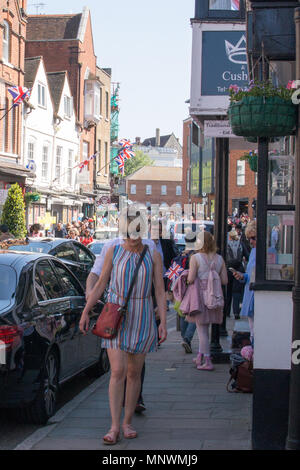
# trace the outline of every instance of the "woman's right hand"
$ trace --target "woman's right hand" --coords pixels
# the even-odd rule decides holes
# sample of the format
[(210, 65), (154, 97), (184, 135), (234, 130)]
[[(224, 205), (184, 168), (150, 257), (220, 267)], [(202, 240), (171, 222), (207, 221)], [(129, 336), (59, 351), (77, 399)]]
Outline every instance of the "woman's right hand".
[(80, 320), (79, 327), (81, 332), (85, 335), (86, 335), (89, 329), (89, 315), (83, 312)]
[(232, 273), (235, 278), (236, 279), (240, 281), (244, 279), (244, 275), (241, 273), (237, 271), (235, 271)]

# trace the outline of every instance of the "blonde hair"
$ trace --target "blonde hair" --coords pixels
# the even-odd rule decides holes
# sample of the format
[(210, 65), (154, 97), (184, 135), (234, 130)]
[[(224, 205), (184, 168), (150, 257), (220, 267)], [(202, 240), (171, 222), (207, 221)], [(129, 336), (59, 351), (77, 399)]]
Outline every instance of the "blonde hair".
[(246, 227), (245, 232), (246, 237), (249, 238), (249, 237), (253, 232), (256, 235), (257, 228), (256, 221), (252, 220), (254, 221), (249, 222)]
[(211, 233), (207, 231), (203, 231), (205, 232), (202, 232), (199, 238), (200, 238), (202, 247), (199, 251), (207, 254), (212, 253), (216, 253), (217, 249), (216, 245), (215, 240)]
[(238, 234), (235, 230), (231, 230), (233, 231), (230, 231), (228, 235), (229, 235), (230, 238), (234, 240), (238, 240), (239, 239)]

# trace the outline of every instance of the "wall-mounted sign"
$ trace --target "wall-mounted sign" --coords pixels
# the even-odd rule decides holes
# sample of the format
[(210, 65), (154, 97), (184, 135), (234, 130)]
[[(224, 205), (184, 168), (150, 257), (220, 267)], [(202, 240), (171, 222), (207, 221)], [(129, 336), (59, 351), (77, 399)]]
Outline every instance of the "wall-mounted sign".
[(223, 138), (228, 137), (233, 138), (237, 138), (237, 136), (232, 133), (232, 130), (229, 124), (229, 121), (225, 120), (205, 120), (204, 123), (204, 136), (207, 137), (216, 137)]
[(204, 31), (202, 39), (202, 54), (201, 95), (228, 95), (228, 89), (231, 84), (236, 84), (241, 87), (246, 87), (248, 84), (248, 72), (246, 50), (246, 39), (245, 32), (241, 31)]

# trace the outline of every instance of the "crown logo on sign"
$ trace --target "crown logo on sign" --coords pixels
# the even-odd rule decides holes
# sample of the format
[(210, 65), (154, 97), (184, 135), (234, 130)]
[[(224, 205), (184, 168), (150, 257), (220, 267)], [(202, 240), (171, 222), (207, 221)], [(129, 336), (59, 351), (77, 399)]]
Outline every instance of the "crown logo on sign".
[(247, 65), (246, 48), (246, 39), (245, 35), (242, 35), (242, 36), (236, 45), (231, 44), (229, 41), (225, 40), (225, 44), (226, 52), (228, 59), (232, 62), (238, 64)]

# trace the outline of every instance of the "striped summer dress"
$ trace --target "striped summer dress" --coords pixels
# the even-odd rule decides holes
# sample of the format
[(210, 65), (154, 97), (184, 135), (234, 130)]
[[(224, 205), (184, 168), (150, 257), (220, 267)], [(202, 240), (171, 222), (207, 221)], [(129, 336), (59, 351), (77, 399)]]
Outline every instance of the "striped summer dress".
[[(151, 293), (153, 277), (153, 260), (149, 249), (148, 250), (139, 271), (128, 305), (127, 313), (122, 321), (117, 337), (111, 340), (102, 339), (102, 347), (106, 348), (119, 349), (129, 353), (144, 353), (152, 352), (157, 350), (157, 331)], [(123, 305), (140, 255), (127, 250), (121, 245), (116, 245), (114, 249), (113, 261), (113, 265), (108, 295), (108, 302)]]

